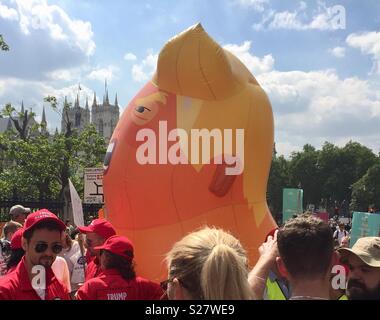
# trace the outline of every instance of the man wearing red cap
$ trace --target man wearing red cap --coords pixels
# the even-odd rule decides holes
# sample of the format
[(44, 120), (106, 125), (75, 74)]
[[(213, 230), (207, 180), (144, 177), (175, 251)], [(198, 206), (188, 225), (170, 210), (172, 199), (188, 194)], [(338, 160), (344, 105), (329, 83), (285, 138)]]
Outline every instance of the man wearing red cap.
[(62, 233), (65, 229), (65, 225), (56, 215), (45, 209), (43, 209), (30, 214), (27, 218), (25, 222), (22, 238), (22, 246), (25, 251), (25, 255), (19, 263), (14, 271), (8, 274), (0, 280), (0, 300), (56, 300), (61, 299), (65, 300), (69, 299), (69, 293), (66, 287), (55, 276), (51, 267), (57, 255), (62, 249), (62, 244), (61, 239)]
[(137, 277), (134, 270), (133, 259), (134, 255), (133, 246), (129, 239), (123, 236), (115, 236), (110, 237), (102, 246), (95, 247), (100, 253), (100, 263), (102, 270), (101, 274), (96, 278), (86, 281), (77, 293), (77, 300), (158, 300), (163, 296), (164, 292), (159, 285), (143, 278)]
[(86, 243), (87, 249), (91, 259), (88, 264), (86, 271), (85, 281), (94, 278), (100, 274), (99, 255), (99, 250), (96, 250), (95, 247), (103, 245), (106, 240), (112, 236), (116, 235), (116, 232), (111, 223), (104, 219), (94, 219), (89, 226), (85, 227), (78, 227), (80, 232), (86, 234)]

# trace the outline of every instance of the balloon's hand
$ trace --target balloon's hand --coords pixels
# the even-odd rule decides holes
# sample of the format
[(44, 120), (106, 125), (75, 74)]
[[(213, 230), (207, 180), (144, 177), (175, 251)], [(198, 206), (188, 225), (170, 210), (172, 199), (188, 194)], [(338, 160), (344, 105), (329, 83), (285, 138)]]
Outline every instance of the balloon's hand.
[(225, 163), (221, 164), (218, 164), (215, 171), (213, 178), (209, 186), (209, 191), (216, 195), (216, 196), (221, 197), (225, 196), (231, 188), (236, 178), (236, 175), (226, 175), (226, 169), (230, 166)]

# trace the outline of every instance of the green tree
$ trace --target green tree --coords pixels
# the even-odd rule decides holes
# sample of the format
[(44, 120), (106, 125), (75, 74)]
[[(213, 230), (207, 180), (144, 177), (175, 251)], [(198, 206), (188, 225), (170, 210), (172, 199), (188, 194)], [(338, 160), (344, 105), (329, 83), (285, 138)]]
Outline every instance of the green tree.
[(83, 182), (84, 169), (92, 167), (101, 167), (103, 162), (106, 151), (106, 143), (103, 137), (98, 134), (94, 126), (91, 124), (86, 127), (80, 134), (74, 129), (69, 135), (68, 132), (59, 134), (55, 136), (61, 151), (61, 162), (58, 166), (59, 181), (61, 186), (60, 197), (66, 188), (67, 190), (68, 182), (69, 177), (75, 186), (79, 194), (82, 195), (84, 187)]
[(366, 212), (369, 207), (373, 207), (379, 210), (380, 208), (380, 160), (376, 165), (372, 166), (362, 178), (352, 185), (352, 194), (351, 209), (356, 210), (362, 211)]
[(52, 198), (53, 199), (62, 199), (68, 184), (68, 178), (71, 178), (79, 193), (83, 193), (83, 172), (85, 167), (101, 166), (106, 150), (106, 145), (104, 139), (98, 135), (93, 125), (89, 126), (80, 134), (74, 130), (68, 137), (66, 133), (57, 134), (50, 136), (41, 134), (32, 136), (25, 140), (9, 131), (0, 135), (0, 153), (2, 157), (2, 166), (0, 174), (0, 192), (3, 197), (20, 197), (31, 200)]
[[(17, 112), (11, 104), (5, 105), (0, 112), (0, 117), (8, 117), (12, 124), (12, 129), (0, 135), (0, 194), (4, 197), (22, 198), (31, 200), (52, 198), (56, 200), (64, 200), (66, 211), (70, 199), (68, 186), (70, 177), (80, 195), (83, 191), (83, 173), (85, 167), (101, 166), (106, 150), (106, 145), (103, 137), (99, 136), (94, 127), (90, 126), (80, 133), (72, 129), (72, 125), (65, 110), (71, 106), (68, 104), (64, 105), (61, 113), (58, 109), (57, 98), (49, 96), (44, 100), (50, 103), (53, 109), (60, 113), (64, 123), (64, 129), (63, 133), (52, 136), (40, 125), (34, 123), (34, 113), (26, 111)], [(0, 34), (0, 50), (9, 51), (9, 47)]]
[(319, 152), (312, 145), (306, 144), (301, 152), (295, 152), (291, 154), (291, 158), (289, 164), (289, 187), (296, 187), (300, 186), (304, 191), (304, 206), (308, 204), (319, 204), (321, 197), (321, 190), (320, 171), (318, 166), (318, 162)]
[(55, 149), (54, 143), (51, 143), (46, 136), (41, 135), (30, 138), (27, 142), (20, 138), (15, 139), (8, 136), (6, 143), (5, 159), (6, 163), (3, 170), (0, 175), (0, 191), (3, 196), (10, 197), (21, 197), (25, 199), (34, 200), (39, 199), (54, 198), (59, 188), (56, 178), (56, 172), (59, 159), (57, 156), (58, 150)]
[(324, 144), (319, 156), (318, 162), (322, 187), (322, 198), (331, 198), (333, 202), (336, 200), (339, 204), (345, 199), (348, 203), (351, 199), (351, 188), (352, 184), (359, 180), (367, 171), (368, 169), (376, 163), (376, 155), (368, 148), (359, 143), (350, 141), (342, 149), (327, 142)]
[(279, 157), (275, 157), (272, 159), (272, 163), (268, 183), (267, 194), (267, 198), (269, 206), (271, 210), (272, 215), (276, 218), (278, 218), (282, 211), (282, 200), (283, 188), (290, 187), (289, 176), (289, 166), (288, 161), (282, 156)]
[(58, 168), (59, 170), (59, 180), (61, 187), (59, 197), (66, 200), (69, 198), (68, 193), (69, 178), (71, 179), (79, 194), (83, 193), (83, 178), (84, 168), (91, 167), (101, 166), (106, 152), (106, 144), (104, 138), (98, 135), (94, 126), (92, 125), (87, 126), (83, 132), (79, 134), (73, 127), (66, 110), (70, 109), (71, 103), (65, 103), (61, 111), (58, 108), (58, 103), (56, 97), (52, 96), (48, 96), (44, 100), (49, 103), (53, 109), (63, 118), (64, 128), (64, 132), (55, 136), (57, 138), (60, 145), (59, 149), (62, 151), (61, 156), (61, 162)]
[(329, 207), (333, 207), (334, 201), (338, 198), (337, 191), (341, 177), (340, 172), (340, 165), (342, 165), (340, 162), (340, 148), (331, 143), (325, 142), (323, 146), (321, 151), (319, 152), (317, 165), (319, 173), (319, 177), (321, 185), (320, 191), (321, 193), (321, 199), (325, 199), (328, 200), (324, 203)]

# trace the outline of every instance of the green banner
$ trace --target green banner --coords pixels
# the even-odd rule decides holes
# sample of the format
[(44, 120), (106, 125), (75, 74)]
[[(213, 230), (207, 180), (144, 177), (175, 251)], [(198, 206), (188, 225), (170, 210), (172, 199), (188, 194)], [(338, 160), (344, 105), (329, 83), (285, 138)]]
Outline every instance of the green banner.
[(285, 222), (293, 217), (293, 215), (297, 215), (298, 214), (303, 213), (303, 190), (301, 189), (290, 188), (287, 188), (283, 189), (283, 222)]
[(352, 227), (350, 241), (350, 247), (352, 247), (360, 237), (376, 236), (376, 237), (380, 236), (380, 214), (369, 213), (365, 212), (353, 212)]

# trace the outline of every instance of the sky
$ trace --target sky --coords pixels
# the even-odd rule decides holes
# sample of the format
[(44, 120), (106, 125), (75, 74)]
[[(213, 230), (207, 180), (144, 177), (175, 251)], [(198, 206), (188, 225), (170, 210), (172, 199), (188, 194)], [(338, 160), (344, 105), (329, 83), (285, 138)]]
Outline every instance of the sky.
[(60, 116), (43, 101), (44, 96), (55, 95), (61, 103), (66, 95), (70, 103), (78, 93), (83, 107), (86, 96), (91, 106), (95, 91), (99, 102), (103, 100), (106, 79), (110, 101), (113, 102), (117, 92), (121, 112), (138, 91), (150, 78), (155, 70), (158, 54), (168, 40), (196, 23), (200, 22), (209, 35), (225, 48), (231, 51), (243, 61), (267, 93), (272, 105), (275, 123), (275, 137), (277, 153), (287, 157), (308, 143), (319, 149), (326, 140), (342, 147), (350, 140), (357, 141), (369, 147), (377, 154), (380, 149), (380, 0), (299, 1), (293, 0), (89, 0), (0, 0), (0, 31), (11, 50), (7, 52), (0, 52), (0, 107), (9, 102), (19, 110), (23, 100), (25, 108), (34, 110), (37, 120), (41, 119), (42, 109), (45, 105), (49, 131), (60, 129)]

